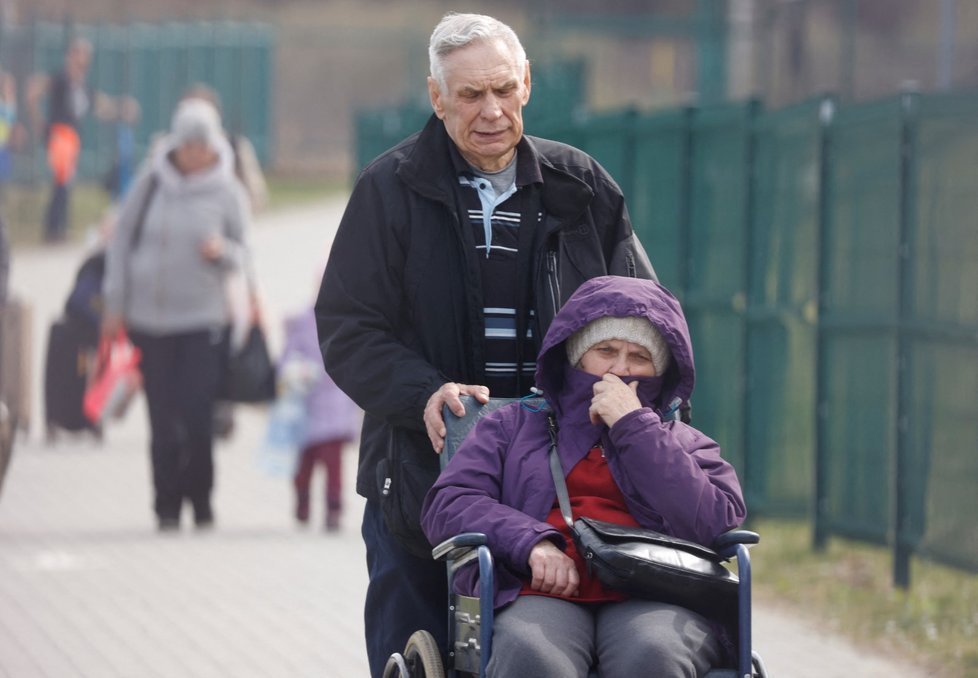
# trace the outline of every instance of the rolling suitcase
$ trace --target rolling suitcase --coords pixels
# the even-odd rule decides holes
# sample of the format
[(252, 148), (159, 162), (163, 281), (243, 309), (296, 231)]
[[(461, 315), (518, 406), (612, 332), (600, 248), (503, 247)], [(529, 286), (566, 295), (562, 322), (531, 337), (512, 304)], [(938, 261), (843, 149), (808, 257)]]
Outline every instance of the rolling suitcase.
[(59, 319), (51, 325), (46, 356), (44, 384), (45, 418), (49, 438), (53, 437), (58, 428), (70, 431), (81, 431), (88, 430), (98, 433), (97, 427), (83, 413), (84, 392), (87, 384), (93, 348), (90, 344), (85, 329), (75, 322)]

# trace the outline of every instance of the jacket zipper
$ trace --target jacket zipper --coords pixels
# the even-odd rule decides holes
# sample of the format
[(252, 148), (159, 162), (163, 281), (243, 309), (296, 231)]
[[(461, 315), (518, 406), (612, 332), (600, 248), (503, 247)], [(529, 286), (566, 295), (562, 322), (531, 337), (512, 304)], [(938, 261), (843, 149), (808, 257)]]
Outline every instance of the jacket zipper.
[(551, 319), (561, 307), (561, 296), (558, 272), (557, 251), (550, 249), (547, 253), (547, 263), (548, 285), (551, 298), (552, 310)]

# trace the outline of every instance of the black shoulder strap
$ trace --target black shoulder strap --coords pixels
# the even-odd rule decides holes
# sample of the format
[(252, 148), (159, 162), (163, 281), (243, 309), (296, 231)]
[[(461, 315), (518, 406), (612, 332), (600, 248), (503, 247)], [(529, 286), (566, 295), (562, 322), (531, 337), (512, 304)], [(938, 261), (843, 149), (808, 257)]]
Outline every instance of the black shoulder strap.
[(156, 191), (158, 183), (158, 176), (154, 173), (150, 175), (148, 184), (145, 190), (135, 224), (135, 228), (130, 245), (130, 250), (135, 250), (138, 246), (141, 239), (146, 215), (147, 211)]

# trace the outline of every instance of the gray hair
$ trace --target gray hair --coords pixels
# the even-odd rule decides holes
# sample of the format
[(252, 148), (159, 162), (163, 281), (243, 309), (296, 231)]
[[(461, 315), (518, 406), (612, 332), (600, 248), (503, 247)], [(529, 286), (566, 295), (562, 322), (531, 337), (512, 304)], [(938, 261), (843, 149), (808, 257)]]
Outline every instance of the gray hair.
[(519, 64), (526, 66), (526, 53), (517, 35), (509, 26), (490, 16), (478, 14), (447, 13), (441, 20), (432, 33), (429, 44), (430, 75), (438, 84), (441, 89), (445, 89), (444, 69), (442, 61), (445, 56), (456, 50), (478, 41), (501, 40), (509, 49)]

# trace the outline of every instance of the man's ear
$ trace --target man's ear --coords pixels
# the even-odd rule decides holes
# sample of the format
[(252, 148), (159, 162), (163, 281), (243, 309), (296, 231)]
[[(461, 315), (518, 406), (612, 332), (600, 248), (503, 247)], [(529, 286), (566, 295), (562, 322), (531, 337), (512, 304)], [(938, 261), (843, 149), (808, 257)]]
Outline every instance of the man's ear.
[(524, 107), (529, 102), (531, 91), (531, 71), (529, 58), (525, 63), (525, 71), (523, 83), (524, 84), (523, 103)]
[(441, 95), (440, 88), (435, 78), (428, 76), (427, 81), (430, 101), (435, 114), (439, 119), (443, 119), (444, 115), (444, 109), (441, 100)]

